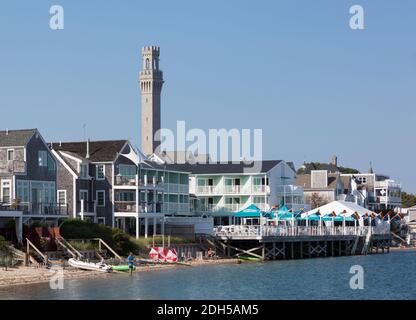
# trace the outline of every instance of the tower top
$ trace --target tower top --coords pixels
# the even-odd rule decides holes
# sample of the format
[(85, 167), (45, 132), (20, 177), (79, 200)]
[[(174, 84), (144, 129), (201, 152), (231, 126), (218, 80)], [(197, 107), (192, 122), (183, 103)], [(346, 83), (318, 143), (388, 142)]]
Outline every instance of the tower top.
[(142, 48), (142, 54), (149, 53), (155, 53), (159, 54), (160, 52), (160, 47), (158, 46), (146, 46)]

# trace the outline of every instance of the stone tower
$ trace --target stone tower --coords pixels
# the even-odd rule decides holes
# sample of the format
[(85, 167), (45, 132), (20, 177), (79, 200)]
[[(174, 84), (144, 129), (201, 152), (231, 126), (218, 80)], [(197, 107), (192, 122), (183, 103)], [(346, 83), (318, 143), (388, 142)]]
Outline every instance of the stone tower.
[(143, 153), (150, 156), (156, 149), (161, 142), (156, 140), (160, 140), (160, 136), (155, 136), (161, 127), (161, 92), (164, 81), (163, 80), (163, 74), (159, 67), (159, 62), (160, 48), (155, 46), (148, 47), (143, 47), (142, 50), (143, 66), (140, 72), (141, 107), (141, 145)]

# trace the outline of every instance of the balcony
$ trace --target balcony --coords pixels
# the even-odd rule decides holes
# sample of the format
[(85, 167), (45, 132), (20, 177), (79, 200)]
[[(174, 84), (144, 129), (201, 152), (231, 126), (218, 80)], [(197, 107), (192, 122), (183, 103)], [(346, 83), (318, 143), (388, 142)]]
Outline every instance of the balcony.
[(164, 188), (165, 192), (170, 193), (189, 193), (189, 185), (185, 184), (168, 183), (164, 183)]
[(136, 186), (137, 184), (137, 179), (135, 175), (127, 176), (128, 175), (121, 176), (123, 175), (117, 175), (115, 178), (115, 185), (118, 186)]
[(121, 212), (132, 213), (136, 213), (137, 211), (136, 201), (115, 201), (114, 204), (114, 212)]
[(69, 215), (68, 207), (67, 204), (51, 203), (27, 203), (22, 202), (17, 204), (0, 204), (0, 211), (20, 211), (24, 213), (22, 214), (29, 215), (42, 215), (61, 216), (65, 216)]
[(281, 195), (285, 194), (288, 195), (294, 194), (295, 195), (302, 195), (303, 197), (304, 192), (304, 188), (299, 186), (291, 185), (280, 185), (282, 186), (278, 186), (276, 192)]
[(265, 185), (254, 185), (253, 184), (252, 189), (253, 194), (263, 194), (267, 192), (268, 194), (270, 189), (269, 186)]
[(385, 180), (383, 181), (375, 181), (374, 187), (377, 188), (394, 188), (401, 189), (401, 184), (397, 183), (392, 180)]
[(77, 201), (77, 213), (82, 214), (96, 214), (96, 201), (89, 201), (79, 200), (81, 201)]

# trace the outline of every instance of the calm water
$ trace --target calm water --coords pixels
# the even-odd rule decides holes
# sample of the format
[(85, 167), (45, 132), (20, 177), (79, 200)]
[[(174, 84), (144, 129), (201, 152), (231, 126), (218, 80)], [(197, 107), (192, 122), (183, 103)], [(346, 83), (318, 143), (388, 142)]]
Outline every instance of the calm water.
[[(0, 291), (0, 299), (166, 299), (416, 299), (416, 251), (401, 251), (383, 255), (379, 255), (282, 261), (262, 263), (247, 263), (239, 265), (215, 265), (190, 268), (186, 267), (139, 273), (131, 277), (123, 274), (111, 275), (103, 279), (75, 279), (65, 281), (65, 290), (50, 290), (48, 284), (29, 285)], [(350, 277), (349, 270), (352, 265), (361, 265), (365, 270), (364, 290), (353, 290), (349, 288)]]

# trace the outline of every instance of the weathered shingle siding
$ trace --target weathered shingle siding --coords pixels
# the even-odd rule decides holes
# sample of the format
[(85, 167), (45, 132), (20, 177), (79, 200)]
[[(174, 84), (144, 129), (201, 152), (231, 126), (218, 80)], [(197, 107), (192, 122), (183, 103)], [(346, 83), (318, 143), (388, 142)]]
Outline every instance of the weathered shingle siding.
[(49, 170), (47, 166), (43, 167), (40, 167), (38, 161), (38, 151), (42, 150), (47, 151), (51, 158), (55, 163), (56, 168), (57, 162), (48, 147), (44, 143), (39, 134), (37, 138), (35, 134), (27, 144), (26, 159), (27, 173), (25, 177), (21, 177), (20, 179), (30, 180), (45, 181), (56, 181), (57, 176), (56, 171)]
[[(66, 190), (67, 198), (67, 210), (69, 215), (73, 217), (73, 208), (74, 210), (73, 201), (74, 197), (73, 190), (73, 185), (74, 181), (72, 180), (74, 179), (72, 174), (58, 161), (57, 168), (57, 190)], [(57, 197), (57, 201), (59, 200)]]
[[(106, 222), (107, 226), (112, 224), (112, 208), (113, 204), (112, 193), (112, 181), (113, 175), (112, 168), (112, 164), (108, 163), (105, 163), (105, 180), (95, 180), (94, 193), (94, 198), (96, 201), (96, 191), (101, 190), (105, 190), (105, 207), (101, 207), (97, 206), (97, 217), (105, 217)], [(94, 177), (95, 175), (95, 167), (94, 169)]]

